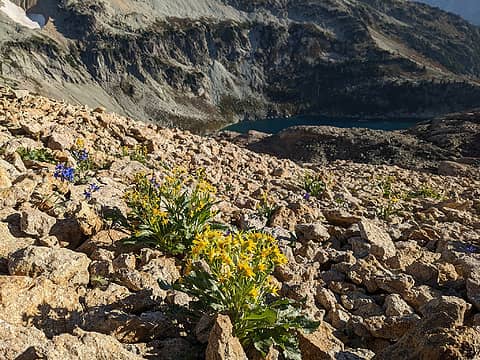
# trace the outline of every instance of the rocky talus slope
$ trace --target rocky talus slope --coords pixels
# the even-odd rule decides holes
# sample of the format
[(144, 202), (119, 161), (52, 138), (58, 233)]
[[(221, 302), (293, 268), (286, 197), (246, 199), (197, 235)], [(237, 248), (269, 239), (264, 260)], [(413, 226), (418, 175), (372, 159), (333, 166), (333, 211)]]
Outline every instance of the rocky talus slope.
[[(210, 335), (207, 354), (206, 337), (174, 309), (188, 305), (190, 298), (182, 293), (160, 288), (157, 279), (172, 283), (182, 275), (177, 261), (152, 248), (128, 245), (121, 241), (127, 234), (116, 228), (109, 227), (96, 210), (101, 205), (103, 214), (116, 207), (125, 213), (126, 207), (122, 195), (137, 172), (154, 172), (161, 178), (165, 165), (205, 169), (206, 176), (217, 188), (219, 221), (245, 228), (264, 229), (275, 235), (289, 262), (274, 272), (281, 285), (280, 294), (295, 299), (305, 298), (305, 311), (322, 323), (316, 333), (302, 336), (300, 342), (304, 359), (480, 359), (480, 182), (466, 177), (439, 176), (392, 167), (334, 161), (323, 166), (301, 167), (291, 161), (254, 153), (228, 142), (138, 122), (96, 109), (74, 106), (2, 88), (0, 96), (0, 359), (133, 359), (237, 359), (219, 350), (229, 348), (232, 354), (241, 354), (227, 321), (220, 317)], [(71, 185), (63, 206), (45, 207), (54, 186), (60, 186), (53, 176), (55, 164), (27, 158), (20, 149), (49, 149), (57, 161), (73, 161), (70, 149), (80, 138), (98, 167), (95, 177), (100, 187), (87, 202), (83, 194), (88, 185)], [(327, 188), (318, 197), (306, 195), (300, 184), (305, 172), (320, 174)], [(268, 191), (269, 202), (275, 209), (268, 220), (257, 212), (264, 191)], [(141, 143), (149, 150), (145, 158), (136, 157), (121, 147), (133, 148)]]
[(457, 16), (420, 4), (405, 0), (188, 0), (175, 1), (155, 0), (13, 0), (30, 14), (40, 15), (47, 19), (46, 25), (38, 30), (25, 29), (0, 11), (0, 82), (53, 97), (96, 107), (100, 104), (111, 111), (167, 125), (174, 125), (199, 132), (217, 129), (226, 123), (246, 118), (252, 119), (295, 114), (364, 115), (397, 117), (403, 115), (428, 116), (479, 107), (480, 45), (480, 30)]

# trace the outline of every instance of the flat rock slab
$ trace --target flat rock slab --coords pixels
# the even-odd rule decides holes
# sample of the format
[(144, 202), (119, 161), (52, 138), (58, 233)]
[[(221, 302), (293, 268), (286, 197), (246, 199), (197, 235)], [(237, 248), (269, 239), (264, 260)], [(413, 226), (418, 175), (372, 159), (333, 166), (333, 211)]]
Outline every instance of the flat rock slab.
[(88, 267), (90, 263), (90, 259), (85, 254), (76, 252), (63, 248), (53, 248), (34, 246), (29, 246), (10, 255), (8, 266), (11, 275), (20, 275), (33, 277), (44, 276), (53, 282), (58, 285), (85, 285), (89, 283), (89, 274)]
[(370, 244), (370, 251), (377, 259), (382, 260), (386, 260), (396, 255), (396, 249), (394, 244), (389, 234), (385, 231), (371, 222), (372, 221), (363, 220), (359, 222), (360, 235), (362, 239)]

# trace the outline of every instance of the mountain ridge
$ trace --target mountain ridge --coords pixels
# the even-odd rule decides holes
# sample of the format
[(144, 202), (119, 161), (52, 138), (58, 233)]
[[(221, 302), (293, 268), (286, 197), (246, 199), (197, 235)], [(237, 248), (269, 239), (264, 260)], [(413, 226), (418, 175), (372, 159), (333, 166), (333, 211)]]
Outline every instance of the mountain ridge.
[[(432, 115), (464, 110), (478, 105), (480, 64), (480, 30), (455, 16), (430, 8), (405, 1), (344, 0), (314, 1), (219, 1), (211, 0), (169, 7), (163, 2), (154, 2), (110, 1), (69, 1), (33, 0), (26, 12), (41, 12), (50, 20), (41, 31), (18, 29), (6, 19), (2, 24), (1, 48), (2, 78), (10, 83), (48, 95), (95, 106), (100, 104), (111, 110), (145, 120), (202, 131), (217, 129), (224, 124), (246, 118), (250, 119), (297, 114), (360, 115)], [(131, 11), (138, 2), (138, 12)]]

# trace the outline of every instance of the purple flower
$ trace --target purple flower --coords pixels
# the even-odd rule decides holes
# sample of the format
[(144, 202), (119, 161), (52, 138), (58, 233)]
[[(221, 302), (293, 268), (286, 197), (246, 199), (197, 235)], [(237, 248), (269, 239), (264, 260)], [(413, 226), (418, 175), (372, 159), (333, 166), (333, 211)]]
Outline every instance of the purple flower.
[(479, 249), (475, 246), (471, 244), (470, 244), (466, 246), (465, 247), (466, 252), (471, 253), (476, 253), (478, 250)]
[(160, 185), (157, 181), (155, 177), (152, 177), (150, 180), (151, 185), (156, 189), (159, 189)]
[(310, 198), (310, 193), (306, 192), (308, 193), (305, 193), (303, 197), (305, 200), (309, 200)]
[(79, 151), (74, 151), (72, 152), (74, 157), (79, 161), (84, 161), (88, 160), (89, 156), (89, 154), (87, 150), (85, 149), (83, 149)]
[(95, 192), (99, 190), (100, 188), (97, 184), (93, 183), (91, 184), (90, 185), (90, 190), (93, 192)]
[(89, 156), (88, 151), (84, 150), (83, 149), (80, 153), (79, 159), (80, 161), (84, 161), (88, 159)]
[(73, 167), (68, 167), (63, 163), (61, 163), (56, 165), (54, 175), (55, 179), (60, 179), (62, 181), (74, 182), (75, 170)]
[(100, 188), (97, 184), (93, 183), (89, 185), (89, 186), (85, 191), (84, 189), (84, 193), (83, 193), (86, 200), (90, 200), (92, 198), (92, 194), (100, 189)]

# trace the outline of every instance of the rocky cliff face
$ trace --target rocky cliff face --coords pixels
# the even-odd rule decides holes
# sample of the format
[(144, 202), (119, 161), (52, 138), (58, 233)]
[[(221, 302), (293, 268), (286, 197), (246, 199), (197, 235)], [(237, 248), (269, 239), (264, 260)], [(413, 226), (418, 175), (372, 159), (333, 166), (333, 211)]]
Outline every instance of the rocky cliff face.
[(238, 119), (302, 113), (320, 113), (338, 115), (386, 115), (443, 113), (477, 106), (480, 92), (477, 83), (480, 67), (480, 30), (459, 19), (437, 10), (405, 1), (345, 0), (313, 1), (229, 1), (209, 0), (168, 3), (163, 1), (95, 1), (37, 0), (16, 2), (32, 13), (42, 14), (50, 20), (40, 32), (21, 29), (3, 16), (0, 35), (0, 78), (4, 81), (57, 97), (97, 105), (142, 119), (204, 131)]
[[(478, 179), (458, 176), (440, 176), (389, 166), (379, 166), (340, 161), (302, 167), (291, 161), (254, 153), (227, 142), (135, 121), (97, 109), (78, 107), (0, 87), (0, 340), (0, 359), (45, 358), (54, 360), (101, 359), (124, 360), (161, 359), (216, 359), (229, 360), (246, 358), (226, 316), (219, 316), (213, 327), (184, 314), (193, 298), (158, 285), (177, 280), (183, 272), (180, 260), (141, 244), (132, 246), (123, 241), (130, 233), (103, 216), (113, 210), (128, 211), (123, 195), (139, 172), (164, 177), (169, 168), (181, 165), (193, 172), (203, 167), (206, 178), (217, 188), (218, 222), (243, 229), (256, 229), (273, 234), (289, 262), (274, 272), (281, 296), (304, 300), (304, 311), (321, 322), (316, 333), (299, 337), (303, 359), (389, 359), (470, 360), (480, 357), (480, 184)], [(89, 150), (90, 180), (100, 187), (88, 196), (89, 183), (66, 183), (54, 177), (57, 162), (79, 167), (70, 150), (79, 144)], [(308, 195), (303, 185), (304, 175), (314, 173), (323, 184), (323, 191)], [(268, 201), (273, 210), (267, 219), (259, 210), (263, 191), (268, 191)], [(146, 153), (134, 153), (139, 144), (146, 146)], [(65, 194), (61, 201), (53, 195)]]

